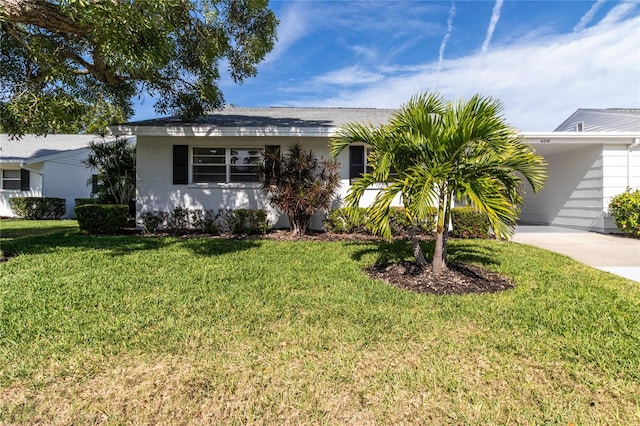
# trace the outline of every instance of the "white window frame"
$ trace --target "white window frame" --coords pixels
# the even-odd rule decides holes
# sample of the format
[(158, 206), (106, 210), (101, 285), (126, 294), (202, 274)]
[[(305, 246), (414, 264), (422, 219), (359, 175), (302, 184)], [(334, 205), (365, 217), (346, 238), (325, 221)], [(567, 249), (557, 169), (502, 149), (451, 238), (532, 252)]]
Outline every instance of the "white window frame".
[[(22, 180), (21, 171), (20, 169), (2, 169), (2, 173), (1, 180), (2, 185), (1, 189), (7, 191), (21, 191)], [(10, 181), (14, 182), (17, 181), (18, 183), (18, 188), (5, 188), (5, 181)], [(17, 172), (18, 176), (17, 178), (10, 178), (5, 177), (5, 172)]]
[[(189, 154), (189, 179), (190, 185), (199, 187), (204, 186), (227, 186), (231, 185), (236, 186), (253, 186), (260, 185), (259, 179), (248, 182), (232, 182), (232, 167), (235, 164), (231, 164), (231, 151), (234, 150), (255, 151), (264, 152), (266, 146), (257, 146), (244, 145), (240, 146), (191, 146)], [(225, 173), (225, 178), (224, 182), (216, 182), (210, 181), (200, 182), (194, 181), (194, 168), (197, 164), (194, 163), (194, 153), (196, 149), (225, 149), (224, 161)], [(256, 173), (257, 171), (257, 164), (256, 167)]]

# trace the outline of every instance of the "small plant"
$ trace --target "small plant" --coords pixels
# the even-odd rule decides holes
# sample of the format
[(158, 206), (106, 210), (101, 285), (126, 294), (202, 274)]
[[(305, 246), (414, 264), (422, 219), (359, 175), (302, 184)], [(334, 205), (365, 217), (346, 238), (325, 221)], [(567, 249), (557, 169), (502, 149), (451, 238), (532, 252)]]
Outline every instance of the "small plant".
[(142, 213), (141, 218), (141, 222), (144, 232), (150, 234), (154, 234), (160, 229), (165, 227), (169, 216), (167, 212), (161, 212), (153, 211), (151, 212), (146, 212)]
[(233, 235), (245, 235), (264, 234), (270, 229), (267, 219), (267, 215), (265, 211), (261, 209), (237, 209), (235, 210), (227, 210), (223, 211), (222, 215), (227, 228)]
[(262, 189), (268, 195), (270, 204), (287, 215), (293, 234), (305, 234), (308, 230), (312, 217), (315, 213), (325, 211), (331, 206), (340, 183), (337, 164), (335, 160), (319, 159), (310, 151), (305, 151), (298, 142), (289, 147), (285, 155), (281, 156), (279, 151), (269, 156), (265, 155), (265, 162), (261, 169), (261, 175), (263, 179)]
[(35, 220), (46, 219), (56, 219), (62, 217), (66, 212), (66, 200), (61, 198), (47, 197), (15, 197), (9, 199), (9, 205), (14, 214), (23, 219)]
[(175, 234), (183, 233), (185, 231), (189, 228), (189, 224), (190, 212), (188, 208), (182, 207), (175, 207), (172, 213), (166, 223), (167, 229), (171, 232)]
[(367, 216), (367, 209), (362, 207), (357, 220), (348, 215), (346, 209), (339, 208), (331, 210), (328, 214), (324, 224), (326, 230), (331, 232), (340, 233), (355, 233), (368, 234), (371, 232), (366, 228)]
[(129, 208), (127, 205), (105, 204), (87, 204), (74, 207), (79, 226), (81, 230), (86, 231), (91, 234), (116, 234), (127, 225)]
[(640, 237), (640, 189), (632, 190), (628, 187), (624, 193), (616, 195), (611, 201), (609, 205), (609, 214), (614, 218), (616, 225), (620, 231)]
[(198, 231), (211, 235), (218, 235), (221, 231), (221, 226), (219, 221), (221, 214), (212, 209), (208, 210), (197, 209), (190, 211), (191, 224)]
[(452, 227), (451, 236), (455, 238), (466, 238), (464, 239), (478, 238), (485, 239), (489, 237), (489, 233), (490, 225), (488, 216), (484, 213), (478, 211), (471, 207), (456, 207), (451, 209), (451, 213)]

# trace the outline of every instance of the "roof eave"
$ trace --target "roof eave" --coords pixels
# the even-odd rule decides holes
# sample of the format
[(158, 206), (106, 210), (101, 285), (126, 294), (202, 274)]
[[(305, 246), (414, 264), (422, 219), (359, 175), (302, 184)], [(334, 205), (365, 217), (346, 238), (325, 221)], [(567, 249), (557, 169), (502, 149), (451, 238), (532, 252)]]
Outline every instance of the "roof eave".
[(206, 137), (223, 137), (227, 136), (240, 137), (329, 137), (335, 135), (338, 127), (281, 127), (277, 126), (255, 127), (223, 127), (203, 125), (163, 126), (144, 126), (115, 125), (107, 127), (113, 135), (157, 136), (183, 136)]

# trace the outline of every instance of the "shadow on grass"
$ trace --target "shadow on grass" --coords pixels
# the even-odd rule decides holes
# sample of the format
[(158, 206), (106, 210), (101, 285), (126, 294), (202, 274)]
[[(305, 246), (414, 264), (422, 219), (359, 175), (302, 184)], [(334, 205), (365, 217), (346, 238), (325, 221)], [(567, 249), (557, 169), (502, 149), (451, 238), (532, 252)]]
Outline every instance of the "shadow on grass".
[(99, 236), (85, 235), (68, 228), (61, 228), (62, 232), (31, 235), (27, 232), (26, 236), (7, 237), (2, 243), (3, 249), (16, 255), (25, 254), (41, 254), (52, 253), (64, 248), (72, 248), (82, 250), (98, 250), (107, 252), (110, 256), (121, 256), (144, 251), (153, 251), (173, 246), (177, 248), (186, 248), (199, 256), (217, 256), (229, 253), (243, 251), (259, 246), (262, 242), (253, 240), (206, 238), (197, 238), (183, 239), (168, 237), (114, 236)]
[[(373, 254), (377, 256), (375, 262), (376, 265), (399, 262), (406, 260), (413, 260), (410, 240), (400, 240), (390, 242), (367, 242), (362, 249), (356, 251), (352, 254), (352, 258), (357, 261), (361, 260), (366, 256)], [(483, 247), (473, 243), (472, 240), (456, 240), (449, 240), (447, 261), (461, 263), (474, 263), (484, 265), (497, 265), (500, 263), (497, 257), (497, 254), (487, 247)], [(420, 244), (426, 259), (429, 263), (433, 258), (433, 254), (435, 247), (435, 241), (423, 241)], [(352, 245), (362, 246), (362, 243), (349, 243)]]

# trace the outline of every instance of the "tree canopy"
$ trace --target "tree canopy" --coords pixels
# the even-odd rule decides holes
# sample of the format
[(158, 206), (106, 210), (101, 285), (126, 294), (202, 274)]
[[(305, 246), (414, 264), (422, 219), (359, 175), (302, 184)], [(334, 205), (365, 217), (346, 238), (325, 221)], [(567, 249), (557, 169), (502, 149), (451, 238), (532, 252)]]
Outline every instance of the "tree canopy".
[(268, 6), (268, 0), (171, 0), (118, 1), (80, 0), (0, 0), (0, 62), (2, 66), (0, 77), (0, 129), (12, 135), (33, 133), (93, 131), (112, 123), (125, 120), (132, 115), (132, 97), (147, 92), (156, 100), (155, 108), (158, 113), (176, 115), (187, 121), (224, 105), (224, 98), (217, 84), (221, 76), (220, 66), (228, 63), (228, 72), (235, 83), (257, 74), (257, 65), (274, 46), (278, 21)]
[[(519, 132), (509, 126), (501, 114), (503, 107), (499, 101), (476, 95), (467, 101), (447, 102), (438, 93), (422, 93), (415, 96), (394, 114), (389, 124), (375, 128), (359, 123), (351, 123), (341, 128), (331, 142), (330, 148), (334, 157), (352, 143), (366, 143), (374, 149), (369, 161), (373, 172), (366, 173), (354, 183), (345, 200), (349, 212), (357, 216), (360, 199), (372, 184), (381, 184), (381, 188), (370, 208), (369, 215), (374, 233), (390, 238), (391, 234), (389, 221), (390, 207), (394, 200), (400, 198), (408, 218), (415, 227), (421, 221), (431, 221), (431, 206), (437, 207), (435, 252), (433, 258), (433, 271), (438, 272), (446, 268), (447, 237), (451, 206), (454, 201), (462, 201), (487, 214), (495, 236), (506, 238), (512, 235), (522, 205), (523, 181), (528, 181), (534, 192), (542, 189), (546, 176), (546, 163), (523, 140)], [(412, 239), (414, 255), (418, 264), (424, 264), (425, 260), (414, 233)]]

